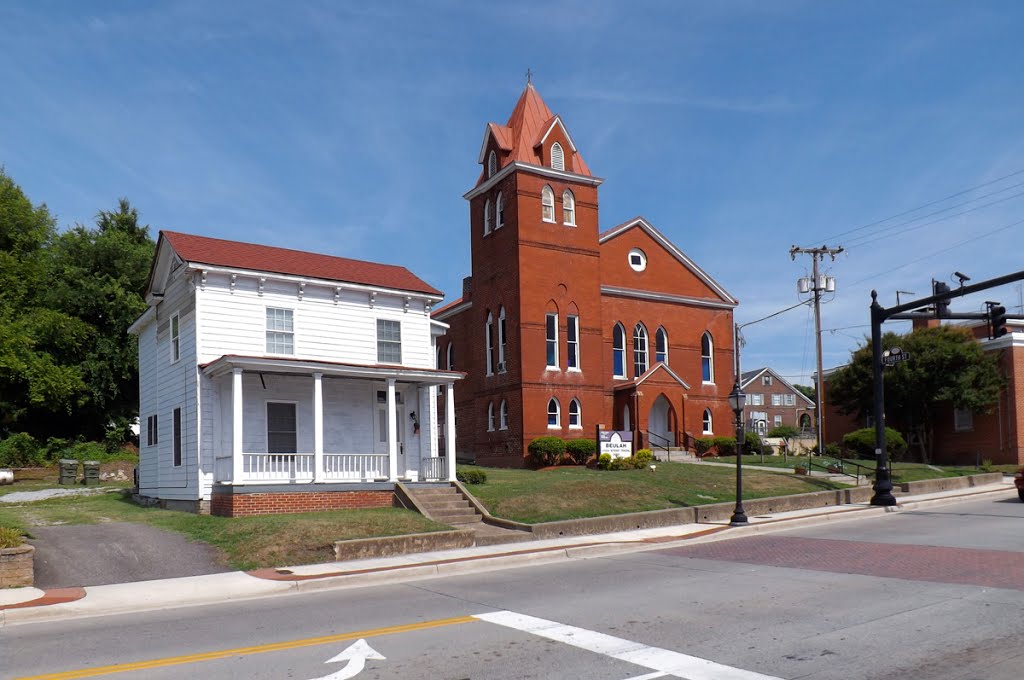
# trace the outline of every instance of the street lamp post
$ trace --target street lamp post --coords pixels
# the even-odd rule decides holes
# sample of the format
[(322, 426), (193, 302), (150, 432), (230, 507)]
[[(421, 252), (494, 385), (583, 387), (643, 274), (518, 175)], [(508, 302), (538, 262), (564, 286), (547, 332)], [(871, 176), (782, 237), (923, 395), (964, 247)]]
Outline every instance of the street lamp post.
[(742, 455), (744, 442), (743, 413), (746, 397), (740, 386), (739, 376), (737, 375), (734, 387), (728, 398), (729, 404), (735, 414), (736, 438), (736, 502), (734, 512), (730, 520), (730, 526), (748, 526), (748, 520), (742, 504)]

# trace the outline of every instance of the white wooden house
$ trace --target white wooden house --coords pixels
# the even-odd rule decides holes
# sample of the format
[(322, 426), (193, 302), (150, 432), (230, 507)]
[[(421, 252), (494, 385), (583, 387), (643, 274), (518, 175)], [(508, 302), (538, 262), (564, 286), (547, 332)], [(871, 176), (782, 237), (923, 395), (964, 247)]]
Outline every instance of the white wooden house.
[[(395, 483), (454, 480), (454, 414), (438, 417), (438, 387), (449, 390), (464, 374), (436, 368), (435, 341), (448, 327), (430, 318), (430, 311), (443, 295), (402, 267), (163, 231), (158, 240), (146, 296), (149, 308), (128, 330), (138, 336), (140, 375), (140, 456), (138, 474), (139, 493), (169, 506), (228, 515), (391, 504)], [(439, 432), (439, 419), (446, 423), (447, 432)]]

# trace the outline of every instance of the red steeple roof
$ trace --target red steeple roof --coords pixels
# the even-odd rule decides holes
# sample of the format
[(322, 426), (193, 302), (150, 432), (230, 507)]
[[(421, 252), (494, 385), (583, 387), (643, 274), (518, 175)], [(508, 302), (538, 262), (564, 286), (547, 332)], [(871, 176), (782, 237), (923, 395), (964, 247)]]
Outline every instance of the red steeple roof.
[(276, 273), (367, 285), (439, 296), (443, 294), (417, 277), (404, 267), (369, 262), (320, 254), (161, 230), (160, 235), (167, 241), (182, 260), (193, 263)]
[[(561, 118), (552, 113), (543, 100), (532, 83), (527, 83), (505, 126), (489, 122), (484, 143), (486, 148), (488, 136), (493, 136), (499, 149), (510, 153), (499, 155), (498, 168), (502, 168), (511, 163), (517, 161), (532, 165), (543, 165), (539, 152), (539, 145), (543, 137), (557, 121), (561, 125)], [(565, 153), (573, 155), (573, 166), (577, 174), (591, 176), (589, 169), (578, 152), (571, 149), (564, 149)], [(482, 153), (481, 160), (485, 165), (480, 181), (486, 178), (486, 159)]]

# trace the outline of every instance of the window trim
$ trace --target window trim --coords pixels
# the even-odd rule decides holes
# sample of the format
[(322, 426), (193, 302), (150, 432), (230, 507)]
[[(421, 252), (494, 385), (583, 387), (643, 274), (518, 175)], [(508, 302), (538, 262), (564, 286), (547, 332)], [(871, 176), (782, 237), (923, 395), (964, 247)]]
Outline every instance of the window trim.
[[(638, 322), (634, 328), (633, 345), (634, 343), (634, 358), (633, 367), (634, 377), (636, 378), (646, 373), (649, 368), (649, 335), (645, 326), (642, 322)], [(642, 364), (643, 370), (639, 370)]]
[[(667, 329), (660, 325), (656, 332), (655, 343), (655, 363), (663, 363), (667, 365), (669, 364), (669, 346)], [(663, 349), (659, 351), (659, 345), (663, 345)], [(658, 360), (659, 354), (664, 358)]]
[(488, 160), (488, 178), (493, 177), (493, 176), (497, 170), (497, 160), (495, 152), (493, 150), (489, 153)]
[[(560, 404), (557, 398), (551, 397), (547, 405), (547, 419), (548, 423), (547, 427), (550, 429), (561, 429), (560, 412)], [(552, 415), (555, 421), (552, 425)], [(552, 405), (554, 405), (554, 409), (552, 409)]]
[[(376, 318), (376, 327), (377, 363), (387, 365), (402, 365), (402, 325), (400, 320), (384, 318)], [(382, 324), (388, 324), (391, 323), (396, 324), (398, 329), (398, 340), (381, 339)], [(397, 344), (398, 350), (398, 359), (394, 362), (382, 357), (382, 351), (386, 346), (390, 347)]]
[(503, 192), (498, 192), (496, 200), (495, 219), (495, 230), (502, 228), (504, 225), (504, 205)]
[(558, 333), (558, 312), (547, 312), (545, 319), (546, 349), (546, 368), (549, 370), (559, 370)]
[(483, 235), (486, 236), (492, 232), (491, 211), (491, 201), (489, 197), (485, 202), (484, 209), (484, 218)]
[[(639, 248), (632, 248), (627, 255), (627, 261), (631, 269), (637, 272), (642, 272), (646, 270), (647, 264), (647, 257), (645, 252)], [(632, 258), (635, 256), (640, 258), (640, 263), (635, 265)]]
[(506, 399), (502, 399), (499, 410), (499, 430), (508, 430), (508, 407)]
[(180, 312), (175, 312), (170, 319), (170, 364), (177, 363), (180, 359)]
[(181, 467), (183, 463), (182, 411), (181, 407), (176, 407), (172, 413), (172, 463), (173, 467)]
[[(267, 354), (282, 356), (296, 356), (295, 337), (295, 312), (294, 308), (267, 305), (264, 308), (265, 329), (266, 339), (265, 349)], [(270, 310), (288, 312), (291, 329), (290, 331), (274, 329), (270, 329), (270, 320), (267, 315)], [(289, 337), (291, 346), (291, 352), (271, 351), (270, 336), (271, 333)], [(275, 339), (275, 345), (278, 344), (278, 339)]]
[[(626, 347), (624, 326), (618, 321), (613, 327), (612, 342), (613, 358), (612, 362), (613, 378), (625, 379), (626, 375)], [(616, 372), (615, 367), (617, 353), (621, 358), (621, 372)], [(616, 347), (616, 333), (618, 333), (621, 339), (621, 346)]]
[(453, 341), (449, 341), (447, 346), (446, 353), (447, 366), (448, 370), (454, 370), (454, 345)]
[[(570, 402), (568, 411), (569, 415), (568, 425), (570, 429), (583, 429), (582, 420), (582, 413), (581, 404), (578, 399), (574, 397)], [(572, 424), (575, 416), (576, 424)], [(574, 406), (575, 408), (575, 414), (574, 411)]]
[[(702, 334), (701, 343), (701, 352), (702, 384), (715, 384), (715, 370), (713, 357), (714, 349), (714, 342), (710, 332), (706, 331)], [(705, 379), (705, 364), (706, 364), (708, 377)], [(705, 339), (707, 346), (707, 350), (705, 353)]]
[(499, 309), (498, 322), (498, 372), (503, 373), (507, 372), (506, 357), (506, 344), (507, 340), (506, 327), (506, 314), (505, 309), (502, 305)]
[(486, 376), (491, 376), (494, 374), (493, 355), (494, 344), (493, 329), (493, 318), (492, 313), (488, 310), (485, 326), (485, 347), (486, 351), (485, 362), (485, 372)]
[(970, 409), (953, 407), (953, 420), (954, 432), (960, 433), (963, 432), (970, 432), (974, 431), (973, 417), (973, 413)]
[(565, 162), (564, 151), (560, 143), (556, 141), (551, 146), (549, 154), (550, 167), (555, 170), (565, 171)]
[(487, 431), (492, 432), (495, 430), (494, 425), (495, 421), (494, 416), (494, 402), (488, 402), (487, 413)]
[[(578, 315), (567, 315), (567, 354), (566, 358), (568, 371), (580, 372), (582, 369), (580, 363), (580, 328)], [(575, 336), (575, 341), (572, 337)]]
[(550, 186), (551, 185), (545, 185), (541, 191), (542, 217), (542, 221), (546, 223), (555, 223), (554, 202), (554, 193)]
[(713, 434), (713, 414), (710, 408), (705, 408), (702, 417), (702, 434), (706, 435)]
[[(299, 451), (299, 415), (298, 402), (284, 399), (267, 399), (264, 403), (265, 426), (266, 444), (265, 448), (268, 455), (279, 455), (284, 456), (297, 454)], [(270, 452), (270, 405), (289, 405), (293, 407), (294, 413), (294, 451)], [(282, 433), (287, 431), (276, 431)]]
[(147, 447), (157, 446), (159, 443), (159, 427), (158, 414), (153, 414), (147, 417)]
[[(576, 214), (575, 203), (575, 198), (573, 192), (567, 188), (563, 193), (562, 197), (563, 205), (563, 225), (577, 227), (575, 218)], [(568, 214), (569, 220), (565, 219)]]

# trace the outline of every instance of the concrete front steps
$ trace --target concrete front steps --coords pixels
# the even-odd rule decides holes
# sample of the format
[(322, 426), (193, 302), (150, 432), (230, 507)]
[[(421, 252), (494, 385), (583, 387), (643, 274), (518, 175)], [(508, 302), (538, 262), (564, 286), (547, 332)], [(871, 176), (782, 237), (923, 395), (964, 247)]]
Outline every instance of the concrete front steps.
[(465, 498), (456, 486), (433, 486), (411, 485), (405, 488), (424, 515), (437, 522), (451, 525), (460, 529), (468, 529), (474, 532), (476, 545), (490, 545), (533, 540), (533, 536), (527, 532), (504, 528), (484, 523), (482, 515), (470, 501)]

